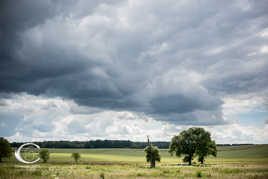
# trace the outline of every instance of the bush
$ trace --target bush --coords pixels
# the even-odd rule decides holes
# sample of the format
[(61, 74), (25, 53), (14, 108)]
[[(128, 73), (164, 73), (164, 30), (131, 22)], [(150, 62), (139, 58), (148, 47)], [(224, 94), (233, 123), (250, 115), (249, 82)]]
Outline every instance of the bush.
[(75, 152), (73, 153), (72, 154), (72, 159), (73, 157), (76, 163), (78, 162), (78, 161), (81, 157), (79, 153)]
[(2, 158), (11, 157), (12, 151), (12, 149), (8, 141), (9, 140), (5, 140), (7, 139), (1, 137), (0, 140), (0, 162), (2, 162)]
[(42, 159), (45, 164), (48, 160), (49, 158), (49, 153), (48, 149), (41, 149), (39, 153), (40, 158)]
[(197, 177), (200, 178), (202, 177), (202, 175), (201, 171), (198, 171), (196, 174)]
[(146, 161), (149, 162), (150, 162), (150, 166), (151, 168), (155, 168), (155, 162), (158, 161), (160, 162), (161, 158), (159, 153), (159, 149), (157, 147), (151, 145), (147, 146), (144, 150), (146, 153)]
[(32, 172), (31, 175), (34, 176), (42, 176), (42, 172), (40, 170), (36, 170)]

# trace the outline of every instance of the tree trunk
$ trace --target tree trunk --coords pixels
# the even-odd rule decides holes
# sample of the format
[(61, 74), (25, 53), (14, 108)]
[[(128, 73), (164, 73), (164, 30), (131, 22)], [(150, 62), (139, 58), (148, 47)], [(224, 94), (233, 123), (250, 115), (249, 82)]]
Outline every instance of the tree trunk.
[(151, 160), (150, 167), (151, 168), (155, 168), (155, 160)]
[(189, 159), (189, 165), (192, 165), (192, 156), (190, 154)]
[(152, 146), (150, 146), (151, 151), (150, 154), (150, 168), (154, 168), (153, 164), (154, 166), (153, 162), (154, 163), (152, 155)]
[(152, 144), (149, 139), (149, 136), (147, 136), (148, 140), (148, 145), (150, 149), (150, 168), (155, 168), (155, 159), (154, 161), (153, 157), (152, 151), (153, 152)]
[(202, 165), (204, 162), (204, 157), (202, 155), (199, 159)]

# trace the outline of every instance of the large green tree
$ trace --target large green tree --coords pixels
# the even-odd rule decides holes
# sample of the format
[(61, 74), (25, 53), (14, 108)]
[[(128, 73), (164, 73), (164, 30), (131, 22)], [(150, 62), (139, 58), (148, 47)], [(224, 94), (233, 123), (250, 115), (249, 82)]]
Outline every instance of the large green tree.
[(198, 156), (198, 160), (202, 163), (204, 162), (205, 158), (209, 155), (211, 155), (216, 156), (217, 152), (217, 150), (215, 142), (211, 140), (211, 136), (209, 132), (206, 131), (202, 128), (190, 128), (187, 130), (185, 130), (181, 132), (178, 136), (174, 136), (171, 141), (169, 148), (169, 152), (172, 154), (174, 153), (179, 157), (184, 154), (184, 158), (183, 161), (188, 163), (190, 166), (192, 163), (192, 159), (193, 161), (194, 156)]
[(198, 161), (202, 163), (200, 164), (203, 164), (206, 157), (210, 155), (216, 157), (217, 153), (217, 149), (215, 141), (211, 140), (211, 134), (203, 129), (204, 128), (196, 128), (196, 133), (198, 136), (198, 143), (196, 151), (196, 155), (198, 156)]
[(6, 138), (0, 137), (0, 162), (2, 162), (2, 159), (5, 158), (10, 157), (12, 153), (12, 149), (8, 141), (9, 140), (4, 139)]

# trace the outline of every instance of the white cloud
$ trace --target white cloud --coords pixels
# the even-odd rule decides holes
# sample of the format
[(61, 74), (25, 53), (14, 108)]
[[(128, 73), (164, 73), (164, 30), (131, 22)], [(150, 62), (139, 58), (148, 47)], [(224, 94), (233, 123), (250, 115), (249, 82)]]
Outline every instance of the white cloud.
[(226, 49), (223, 47), (219, 47), (212, 49), (206, 52), (205, 54), (208, 55), (215, 55), (220, 53), (224, 51)]
[(224, 115), (230, 115), (245, 114), (249, 112), (255, 108), (262, 105), (264, 103), (263, 98), (254, 96), (248, 96), (247, 95), (243, 96), (229, 97), (224, 98), (223, 111)]
[(217, 143), (247, 143), (260, 144), (267, 143), (268, 141), (268, 133), (266, 132), (268, 129), (267, 125), (260, 128), (261, 127), (249, 126), (242, 126), (238, 124), (233, 124), (225, 126), (205, 127), (206, 128), (211, 132), (212, 136)]
[(262, 48), (261, 46), (260, 52), (263, 53), (268, 53), (268, 46), (263, 46)]
[(260, 34), (261, 37), (268, 37), (268, 29), (264, 29)]

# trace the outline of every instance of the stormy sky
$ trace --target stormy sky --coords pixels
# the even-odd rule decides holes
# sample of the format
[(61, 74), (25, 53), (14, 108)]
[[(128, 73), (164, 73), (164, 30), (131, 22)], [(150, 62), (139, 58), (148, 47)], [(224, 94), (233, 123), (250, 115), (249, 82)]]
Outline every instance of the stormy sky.
[(40, 1), (32, 0), (0, 0), (0, 135), (12, 141), (118, 139), (144, 141), (149, 134), (153, 141), (169, 141), (171, 137), (190, 127), (203, 127), (211, 132), (213, 138), (218, 143), (268, 143), (268, 9), (268, 0), (234, 0), (220, 1), (206, 0), (202, 1), (186, 0), (108, 0), (89, 1), (83, 0), (44, 0)]

